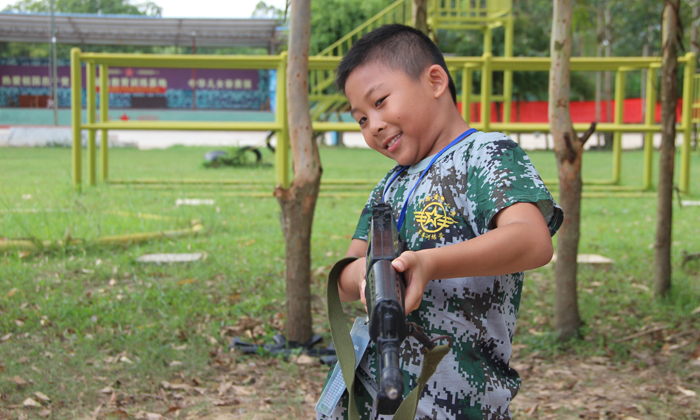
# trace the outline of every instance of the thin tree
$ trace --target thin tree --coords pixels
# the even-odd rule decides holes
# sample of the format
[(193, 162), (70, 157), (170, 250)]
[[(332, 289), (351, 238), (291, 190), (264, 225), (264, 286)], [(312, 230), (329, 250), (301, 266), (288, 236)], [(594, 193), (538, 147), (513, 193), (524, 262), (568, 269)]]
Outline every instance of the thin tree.
[(313, 218), (318, 195), (322, 170), (317, 146), (313, 136), (308, 94), (308, 65), (311, 15), (310, 0), (291, 0), (291, 7), (288, 44), (287, 91), (287, 111), (294, 177), (291, 186), (287, 189), (279, 186), (274, 190), (281, 209), (281, 222), (285, 243), (286, 313), (286, 328), (288, 340), (300, 343), (307, 343), (312, 336), (311, 303), (310, 281), (311, 277), (311, 238)]
[(565, 213), (564, 221), (559, 231), (558, 236), (555, 272), (555, 301), (554, 306), (555, 328), (559, 334), (559, 339), (565, 340), (574, 336), (582, 325), (578, 309), (576, 280), (577, 272), (577, 259), (580, 231), (580, 215), (582, 184), (581, 169), (583, 146), (595, 129), (595, 124), (579, 139), (574, 131), (571, 119), (569, 106), (570, 86), (570, 65), (572, 34), (573, 0), (555, 0), (553, 4), (553, 18), (551, 38), (551, 62), (549, 86), (549, 114), (550, 130), (554, 140), (554, 147), (558, 168), (560, 195), (559, 202)]
[(676, 132), (675, 130), (678, 93), (677, 78), (677, 44), (680, 20), (679, 14), (680, 0), (665, 0), (662, 16), (662, 65), (661, 88), (661, 120), (662, 136), (660, 150), (657, 207), (657, 226), (655, 244), (654, 264), (655, 292), (657, 296), (665, 296), (671, 287), (671, 261), (672, 219), (673, 215), (672, 204)]
[(427, 0), (413, 0), (412, 17), (413, 23), (413, 27), (418, 30), (422, 31), (425, 35), (429, 35), (429, 28), (427, 22)]

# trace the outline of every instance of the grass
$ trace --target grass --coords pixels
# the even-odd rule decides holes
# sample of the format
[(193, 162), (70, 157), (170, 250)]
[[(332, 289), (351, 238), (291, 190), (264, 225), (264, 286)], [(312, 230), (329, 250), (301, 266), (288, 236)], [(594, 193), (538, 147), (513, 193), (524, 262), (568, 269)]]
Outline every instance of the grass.
[[(0, 255), (0, 415), (17, 416), (24, 401), (41, 391), (52, 399), (41, 403), (53, 418), (86, 418), (105, 397), (104, 388), (114, 389), (126, 413), (133, 406), (156, 409), (163, 405), (161, 382), (196, 378), (210, 388), (216, 386), (217, 367), (251, 364), (250, 359), (225, 350), (234, 334), (262, 339), (283, 329), (285, 300), (284, 287), (284, 245), (279, 223), (279, 206), (272, 195), (273, 167), (204, 169), (200, 163), (207, 148), (175, 147), (163, 150), (112, 149), (110, 175), (114, 179), (158, 178), (173, 179), (256, 179), (269, 181), (268, 198), (237, 196), (244, 189), (217, 185), (203, 186), (175, 185), (163, 190), (120, 185), (85, 187), (81, 193), (71, 188), (70, 149), (3, 149), (0, 158), (0, 237), (48, 239), (79, 238), (90, 240), (101, 236), (185, 228), (194, 219), (202, 221), (206, 232), (197, 236), (116, 247), (70, 246), (32, 254), (10, 250)], [(579, 270), (579, 307), (585, 323), (583, 338), (560, 345), (552, 331), (553, 269), (546, 266), (527, 275), (516, 337), (525, 354), (540, 353), (544, 358), (573, 353), (582, 357), (602, 355), (622, 363), (643, 352), (661, 352), (669, 342), (652, 335), (616, 342), (648, 327), (663, 327), (667, 336), (691, 337), (700, 327), (700, 315), (690, 315), (700, 302), (699, 261), (680, 268), (681, 250), (700, 253), (700, 207), (680, 207), (674, 201), (673, 288), (666, 300), (652, 297), (656, 197), (635, 198), (592, 198), (583, 200), (580, 252), (601, 254), (616, 261), (607, 271), (583, 266)], [(344, 254), (368, 190), (345, 188), (346, 194), (320, 198), (316, 210), (312, 248), (314, 326), (330, 342), (325, 314), (325, 277), (331, 264)], [(325, 180), (352, 179), (378, 179), (392, 166), (390, 161), (369, 150), (321, 148)], [(206, 261), (180, 265), (144, 265), (135, 261), (143, 253), (205, 252)], [(584, 179), (610, 179), (612, 156), (607, 152), (588, 152), (584, 158)], [(624, 153), (622, 185), (641, 185), (642, 151)], [(556, 179), (554, 153), (541, 151), (529, 154), (544, 179)], [(263, 357), (256, 370), (272, 363), (290, 378), (309, 376), (292, 363)], [(672, 351), (668, 368), (681, 371), (694, 347), (693, 341)], [(282, 407), (304, 407), (304, 393), (298, 390), (269, 404)], [(214, 198), (214, 206), (175, 206), (177, 198)], [(700, 154), (692, 154), (692, 180), (700, 179)], [(700, 184), (692, 182), (692, 199), (700, 198)], [(264, 159), (270, 163), (273, 157), (265, 150)], [(278, 384), (273, 377), (261, 383)]]

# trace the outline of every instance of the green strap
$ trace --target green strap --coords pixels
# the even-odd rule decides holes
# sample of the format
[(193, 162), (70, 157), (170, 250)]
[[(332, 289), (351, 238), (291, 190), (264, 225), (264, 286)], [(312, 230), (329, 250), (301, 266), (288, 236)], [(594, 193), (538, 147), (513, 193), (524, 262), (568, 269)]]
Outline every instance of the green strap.
[(359, 415), (355, 401), (354, 391), (355, 367), (356, 362), (354, 348), (340, 300), (338, 286), (338, 280), (343, 269), (348, 265), (358, 259), (357, 257), (346, 257), (336, 263), (329, 274), (327, 292), (328, 317), (331, 328), (331, 334), (338, 359), (349, 396), (348, 412), (350, 420), (359, 420)]
[[(338, 288), (338, 280), (342, 271), (346, 266), (355, 261), (358, 257), (346, 257), (337, 262), (332, 268), (328, 278), (327, 296), (328, 314), (332, 337), (343, 376), (348, 391), (349, 399), (348, 410), (349, 420), (359, 420), (359, 414), (355, 400), (354, 390), (355, 368), (356, 361), (354, 349), (346, 321), (346, 317), (341, 305)], [(425, 354), (423, 364), (416, 387), (412, 390), (399, 407), (393, 418), (397, 420), (405, 420), (414, 419), (420, 395), (428, 380), (435, 372), (440, 362), (450, 349), (450, 345), (442, 345), (434, 348)]]

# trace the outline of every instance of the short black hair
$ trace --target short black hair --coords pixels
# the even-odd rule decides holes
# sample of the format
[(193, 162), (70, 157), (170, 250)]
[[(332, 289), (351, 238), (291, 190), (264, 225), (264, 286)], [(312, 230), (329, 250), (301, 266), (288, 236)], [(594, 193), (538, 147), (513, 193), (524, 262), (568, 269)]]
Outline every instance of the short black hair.
[(336, 78), (335, 83), (338, 90), (345, 95), (345, 85), (349, 76), (356, 68), (374, 61), (380, 62), (394, 70), (401, 70), (414, 79), (419, 79), (421, 73), (429, 66), (435, 64), (440, 65), (447, 73), (449, 82), (448, 86), (454, 102), (456, 103), (456, 88), (453, 80), (447, 68), (443, 55), (430, 38), (420, 31), (411, 27), (399, 24), (389, 24), (376, 29), (366, 34), (354, 44), (344, 56), (336, 71)]

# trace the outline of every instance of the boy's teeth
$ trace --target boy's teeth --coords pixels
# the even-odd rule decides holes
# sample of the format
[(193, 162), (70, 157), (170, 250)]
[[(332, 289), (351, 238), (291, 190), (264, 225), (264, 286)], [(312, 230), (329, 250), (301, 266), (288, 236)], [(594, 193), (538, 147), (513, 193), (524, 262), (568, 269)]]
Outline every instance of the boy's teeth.
[(398, 135), (392, 139), (388, 145), (387, 148), (389, 148), (395, 144), (398, 139), (400, 135)]

